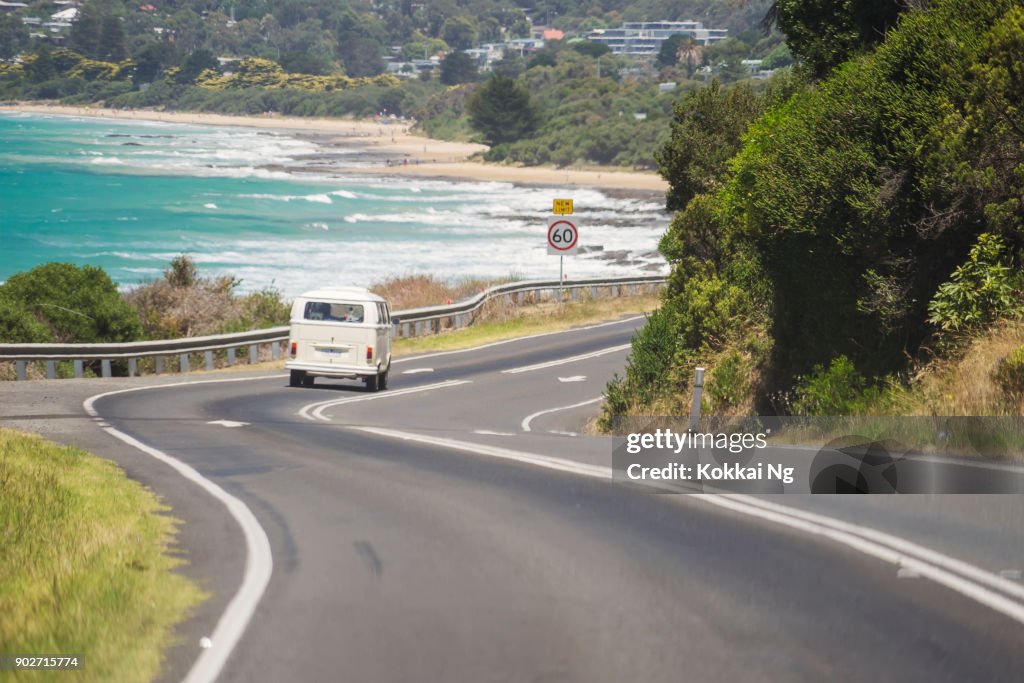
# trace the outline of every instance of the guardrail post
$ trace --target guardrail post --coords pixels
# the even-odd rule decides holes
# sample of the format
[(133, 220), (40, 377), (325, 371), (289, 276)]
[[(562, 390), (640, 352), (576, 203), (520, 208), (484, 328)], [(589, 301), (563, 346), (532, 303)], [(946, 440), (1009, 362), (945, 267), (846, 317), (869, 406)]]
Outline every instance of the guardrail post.
[(111, 361), (108, 359), (101, 359), (101, 375), (103, 378), (107, 378), (111, 377)]
[(213, 350), (208, 350), (204, 352), (205, 367), (208, 372), (214, 369), (214, 365)]
[(592, 286), (591, 289), (591, 298), (595, 300), (598, 299), (599, 294), (597, 286)]
[(46, 366), (46, 375), (47, 379), (56, 379), (55, 360), (47, 360), (45, 364)]
[(258, 361), (258, 344), (250, 344), (249, 347), (249, 364), (256, 364)]
[(137, 358), (128, 358), (128, 369), (129, 377), (134, 377), (138, 375), (138, 365)]
[(571, 297), (574, 302), (578, 300), (579, 291), (578, 288), (573, 287), (570, 291), (571, 291)]
[(415, 335), (416, 337), (420, 337), (422, 335), (423, 323), (422, 321), (417, 321), (415, 324)]
[(185, 373), (190, 371), (189, 357), (189, 353), (180, 354), (180, 372)]
[(280, 346), (280, 342), (275, 341), (271, 343), (271, 350), (272, 360), (278, 360), (280, 357), (280, 353), (281, 349)]
[(16, 378), (18, 381), (22, 381), (26, 380), (27, 374), (27, 361), (21, 360), (15, 362), (16, 370)]
[(155, 374), (163, 374), (164, 370), (164, 356), (155, 356)]
[(519, 291), (518, 294), (517, 299), (518, 305), (522, 306), (524, 304), (525, 298), (525, 292), (523, 291)]
[(229, 365), (234, 365), (236, 362), (236, 349), (233, 347), (227, 349), (227, 357)]
[(695, 432), (700, 421), (702, 392), (704, 384), (704, 378), (705, 368), (701, 367), (697, 367), (695, 373), (695, 377), (689, 425), (689, 432)]
[(84, 374), (83, 361), (80, 359), (75, 359), (73, 362), (74, 370), (74, 374), (75, 378), (82, 378)]

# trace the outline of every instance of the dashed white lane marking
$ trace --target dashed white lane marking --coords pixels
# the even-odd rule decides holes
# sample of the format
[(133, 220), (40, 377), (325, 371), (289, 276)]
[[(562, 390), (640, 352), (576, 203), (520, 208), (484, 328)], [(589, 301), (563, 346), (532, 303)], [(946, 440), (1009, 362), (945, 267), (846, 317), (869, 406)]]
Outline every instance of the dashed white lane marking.
[(531, 432), (530, 424), (534, 419), (542, 415), (592, 404), (603, 400), (603, 397), (599, 397), (581, 402), (563, 406), (542, 410), (531, 414), (524, 418), (521, 424), (521, 429), (526, 432)]
[(246, 422), (236, 421), (224, 419), (218, 420), (212, 420), (207, 422), (206, 424), (226, 427), (227, 428), (235, 428), (247, 426), (251, 423)]
[(593, 352), (536, 364), (532, 365), (509, 369), (501, 371), (504, 374), (516, 374), (548, 368), (598, 357), (631, 348), (632, 344), (625, 344), (603, 349)]
[(516, 433), (512, 432), (507, 432), (487, 430), (474, 430), (473, 433), (481, 435), (504, 436), (516, 436)]
[(569, 431), (553, 430), (547, 430), (547, 433), (560, 436), (574, 437), (578, 437), (579, 435), (578, 433)]
[(470, 383), (470, 380), (449, 380), (443, 382), (397, 390), (387, 391), (311, 403), (304, 406), (298, 411), (298, 415), (309, 420), (331, 421), (323, 413), (325, 409), (340, 405), (400, 396), (437, 389), (447, 388)]
[(434, 372), (434, 368), (414, 368), (406, 370), (401, 373), (405, 375), (425, 373), (430, 373)]
[[(203, 476), (191, 466), (159, 450), (147, 445), (111, 426), (101, 423), (103, 431), (171, 467), (186, 479), (194, 483), (225, 505), (242, 530), (246, 545), (247, 556), (241, 584), (219, 619), (209, 640), (212, 646), (204, 647), (185, 678), (183, 683), (212, 683), (216, 680), (251, 619), (272, 575), (273, 563), (269, 539), (253, 513), (243, 502)], [(94, 418), (100, 417), (94, 406), (97, 399), (117, 394), (196, 384), (222, 383), (271, 379), (281, 379), (280, 374), (266, 377), (251, 377), (176, 383), (106, 392), (87, 398), (83, 404), (85, 411)]]
[(559, 377), (558, 381), (562, 383), (566, 383), (581, 382), (586, 380), (586, 375), (573, 375), (575, 376), (563, 377)]
[[(1011, 598), (1024, 598), (1024, 587), (999, 575), (885, 532), (770, 502), (742, 494), (689, 494), (686, 500), (695, 500), (833, 541), (863, 554), (903, 569), (906, 576), (911, 572), (945, 587), (1024, 625), (1024, 604)], [(612, 468), (605, 466), (593, 465), (552, 457), (456, 440), (372, 427), (352, 427), (357, 430), (386, 437), (519, 462), (554, 470), (605, 480), (612, 479)]]

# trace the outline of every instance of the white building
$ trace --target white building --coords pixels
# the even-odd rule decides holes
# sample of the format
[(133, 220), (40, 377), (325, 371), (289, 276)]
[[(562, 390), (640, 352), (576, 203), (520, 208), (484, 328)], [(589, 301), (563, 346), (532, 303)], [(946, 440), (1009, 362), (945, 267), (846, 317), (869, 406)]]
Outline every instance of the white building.
[(659, 21), (657, 22), (626, 22), (619, 28), (593, 30), (587, 37), (589, 41), (606, 44), (613, 53), (644, 56), (653, 56), (658, 54), (664, 41), (674, 35), (683, 35), (691, 37), (696, 42), (705, 46), (727, 39), (727, 29), (717, 29), (705, 28), (700, 21)]

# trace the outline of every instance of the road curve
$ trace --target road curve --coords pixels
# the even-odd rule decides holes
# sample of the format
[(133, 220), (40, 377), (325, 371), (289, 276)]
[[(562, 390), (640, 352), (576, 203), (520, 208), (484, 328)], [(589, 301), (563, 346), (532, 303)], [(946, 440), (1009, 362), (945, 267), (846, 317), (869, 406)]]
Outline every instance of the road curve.
[[(274, 568), (265, 592), (220, 677), (224, 681), (876, 681), (1015, 681), (1024, 667), (1021, 624), (932, 582), (903, 577), (890, 565), (821, 538), (704, 504), (692, 496), (646, 495), (603, 481), (363, 431), (365, 427), (536, 453), (599, 467), (610, 464), (610, 445), (601, 439), (576, 436), (610, 375), (622, 369), (637, 320), (497, 345), (481, 350), (408, 359), (394, 366), (390, 392), (368, 395), (359, 385), (327, 381), (313, 389), (290, 389), (282, 376), (115, 394), (93, 402), (105, 423), (180, 461), (246, 504), (268, 535)], [(225, 511), (211, 513), (204, 491), (181, 479), (175, 512), (192, 521), (191, 500), (237, 555), (239, 531)], [(187, 624), (178, 662), (198, 656), (197, 639), (214, 625), (210, 614)], [(225, 602), (224, 588), (242, 581), (243, 562), (229, 562), (210, 581)], [(177, 680), (187, 669), (180, 662), (167, 676)], [(1007, 502), (1011, 522), (1018, 504)]]

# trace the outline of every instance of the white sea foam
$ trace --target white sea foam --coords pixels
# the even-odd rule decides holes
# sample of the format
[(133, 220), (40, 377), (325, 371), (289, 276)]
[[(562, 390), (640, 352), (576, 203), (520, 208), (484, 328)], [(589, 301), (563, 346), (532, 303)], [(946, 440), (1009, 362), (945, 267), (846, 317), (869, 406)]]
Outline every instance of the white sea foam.
[(204, 208), (211, 209), (218, 209), (218, 205), (215, 203), (210, 202), (203, 204)]

